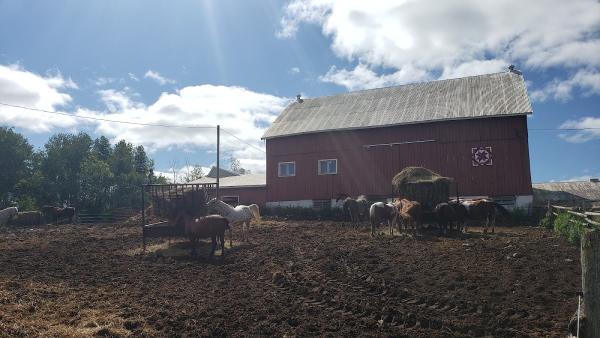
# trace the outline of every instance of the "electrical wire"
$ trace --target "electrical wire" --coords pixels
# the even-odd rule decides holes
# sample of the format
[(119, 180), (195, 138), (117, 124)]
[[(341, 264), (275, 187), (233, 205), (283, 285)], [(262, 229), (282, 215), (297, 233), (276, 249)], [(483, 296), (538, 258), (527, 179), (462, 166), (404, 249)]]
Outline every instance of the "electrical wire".
[[(11, 104), (0, 102), (0, 105), (34, 111), (77, 118), (99, 121), (134, 125), (169, 128), (201, 129), (216, 129), (216, 126), (208, 125), (179, 125), (157, 124), (137, 122), (126, 121), (95, 117), (75, 115), (71, 114), (52, 111), (41, 109), (18, 105)], [(596, 130), (600, 130), (600, 127), (586, 127), (584, 128), (528, 128), (528, 131), (575, 131)], [(239, 141), (249, 146), (262, 152), (266, 151), (253, 145), (241, 139), (225, 129), (222, 128), (223, 131), (237, 139)]]
[(207, 125), (203, 126), (199, 125), (195, 126), (185, 125), (178, 125), (156, 124), (136, 122), (116, 120), (95, 117), (75, 115), (71, 114), (51, 111), (35, 108), (23, 106), (4, 103), (0, 101), (0, 105), (2, 105), (10, 107), (23, 109), (59, 115), (66, 116), (74, 118), (86, 119), (106, 122), (126, 124), (135, 125), (156, 127), (173, 128), (201, 129), (216, 129), (216, 126), (211, 126)]

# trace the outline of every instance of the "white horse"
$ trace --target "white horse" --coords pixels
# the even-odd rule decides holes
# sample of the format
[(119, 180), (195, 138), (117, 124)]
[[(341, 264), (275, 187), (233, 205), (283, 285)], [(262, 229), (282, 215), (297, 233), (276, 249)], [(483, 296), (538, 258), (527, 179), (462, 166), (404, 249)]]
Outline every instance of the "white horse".
[[(261, 219), (258, 205), (254, 204), (247, 206), (243, 205), (239, 205), (234, 208), (226, 203), (217, 199), (213, 198), (208, 203), (209, 208), (214, 209), (220, 215), (226, 218), (229, 222), (231, 226), (235, 226), (242, 225), (242, 237), (243, 241), (248, 241), (247, 233), (250, 223), (254, 218), (257, 222)], [(230, 247), (232, 242), (231, 237), (231, 227), (230, 230)]]
[(18, 210), (17, 207), (10, 207), (0, 211), (0, 224), (4, 224), (5, 223), (12, 217), (17, 214), (18, 214)]

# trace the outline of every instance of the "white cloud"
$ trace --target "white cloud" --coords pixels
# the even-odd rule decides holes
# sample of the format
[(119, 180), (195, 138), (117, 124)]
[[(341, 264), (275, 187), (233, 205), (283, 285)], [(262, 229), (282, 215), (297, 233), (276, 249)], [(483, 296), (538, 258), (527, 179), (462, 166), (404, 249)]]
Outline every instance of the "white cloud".
[(164, 77), (159, 72), (151, 70), (149, 70), (144, 74), (144, 78), (148, 78), (153, 80), (157, 82), (157, 83), (161, 85), (169, 84), (173, 84), (177, 81)]
[(290, 74), (296, 74), (300, 73), (300, 68), (298, 67), (292, 67), (289, 71)]
[(389, 86), (411, 82), (421, 81), (430, 79), (426, 71), (407, 66), (393, 73), (385, 75), (379, 75), (363, 64), (359, 64), (352, 70), (338, 69), (333, 65), (325, 75), (319, 77), (320, 81), (334, 83), (338, 85), (346, 87), (350, 91), (354, 90), (376, 88)]
[[(245, 88), (207, 85), (185, 87), (174, 93), (164, 93), (153, 103), (147, 106), (135, 101), (127, 92), (110, 90), (99, 92), (108, 108), (108, 112), (95, 112), (79, 110), (78, 115), (123, 121), (165, 125), (196, 126), (212, 126), (221, 125), (221, 149), (223, 153), (229, 153), (239, 159), (242, 165), (257, 172), (264, 169), (265, 153), (255, 148), (264, 149), (264, 144), (260, 139), (266, 128), (276, 117), (287, 104), (288, 99), (251, 91)], [(97, 132), (115, 140), (125, 139), (134, 144), (142, 144), (151, 151), (176, 147), (181, 149), (192, 148), (212, 148), (216, 146), (216, 128), (167, 128), (120, 124), (97, 121)], [(230, 135), (234, 135), (242, 141)]]
[(138, 82), (139, 80), (139, 78), (134, 74), (130, 72), (131, 73), (128, 73), (129, 78), (134, 81)]
[(133, 95), (127, 93), (128, 89), (127, 87), (122, 91), (117, 91), (112, 89), (100, 90), (97, 93), (99, 94), (102, 101), (110, 112), (116, 112), (121, 111), (132, 108), (144, 108), (144, 104), (133, 101), (130, 96)]
[(579, 130), (566, 134), (561, 134), (560, 137), (570, 142), (577, 143), (581, 143), (593, 140), (600, 139), (600, 117), (585, 117), (578, 120), (569, 120), (564, 122), (559, 128), (564, 129), (585, 129), (583, 130)]
[[(336, 1), (332, 0), (294, 0), (286, 5), (278, 36), (285, 38), (293, 37), (302, 23), (320, 25), (324, 35), (331, 39), (331, 48), (338, 57), (359, 63), (360, 69), (353, 71), (341, 71), (337, 82), (347, 87), (357, 88), (352, 79), (357, 77), (347, 72), (363, 71), (363, 76), (375, 83), (410, 82), (413, 77), (397, 78), (391, 75), (408, 68), (425, 72), (431, 77), (441, 74), (442, 78), (477, 74), (505, 69), (510, 62), (536, 68), (560, 66), (570, 69), (597, 67), (600, 63), (600, 40), (597, 35), (600, 24), (600, 3), (594, 0), (580, 0), (522, 1), (468, 0), (457, 2), (390, 0), (361, 1), (357, 0)], [(380, 76), (373, 70), (381, 68), (393, 70), (383, 79), (373, 79)], [(335, 79), (331, 71), (321, 78), (326, 81)]]
[[(184, 183), (186, 177), (192, 170), (195, 167), (191, 165), (187, 165), (182, 167), (173, 167), (169, 168), (165, 171), (154, 171), (155, 176), (163, 176), (170, 182), (174, 182), (174, 178), (176, 183)], [(207, 167), (201, 166), (202, 170), (205, 175), (209, 173), (211, 167)]]
[(566, 101), (572, 98), (572, 93), (576, 88), (582, 91), (584, 95), (589, 95), (600, 94), (600, 73), (595, 70), (582, 69), (569, 78), (561, 80), (555, 78), (544, 86), (543, 88), (532, 91), (531, 96), (533, 100), (543, 102), (550, 98), (560, 101)]
[[(30, 107), (38, 109), (53, 111), (68, 104), (73, 98), (62, 90), (69, 89), (77, 89), (77, 86), (70, 78), (66, 79), (59, 73), (45, 77), (25, 70), (19, 66), (15, 65), (4, 66), (0, 64), (0, 101), (7, 104)], [(35, 132), (47, 132), (55, 127), (68, 128), (76, 125), (76, 119), (66, 116), (56, 115), (0, 105), (0, 125), (20, 127)]]

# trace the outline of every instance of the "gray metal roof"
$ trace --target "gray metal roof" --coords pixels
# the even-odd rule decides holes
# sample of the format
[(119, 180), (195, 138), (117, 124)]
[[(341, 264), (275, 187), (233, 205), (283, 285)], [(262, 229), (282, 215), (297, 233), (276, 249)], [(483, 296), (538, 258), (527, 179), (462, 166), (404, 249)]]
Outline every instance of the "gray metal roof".
[(534, 195), (534, 199), (537, 201), (563, 201), (567, 202), (580, 200), (595, 201), (600, 201), (600, 182), (582, 181), (576, 181), (574, 182), (562, 182), (536, 183), (532, 184)]
[(446, 120), (467, 119), (530, 114), (532, 110), (523, 77), (513, 72), (499, 73), (436, 81), (352, 92), (330, 96), (303, 99), (303, 102), (293, 102), (277, 118), (263, 136), (264, 139), (300, 134), (337, 130), (373, 128), (385, 126), (428, 122)]
[[(237, 187), (241, 188), (256, 187), (261, 187), (266, 186), (266, 174), (246, 174), (248, 175), (229, 176), (220, 178), (219, 184), (221, 188), (233, 188)], [(206, 176), (196, 180), (189, 183), (195, 184), (216, 183), (216, 179)]]

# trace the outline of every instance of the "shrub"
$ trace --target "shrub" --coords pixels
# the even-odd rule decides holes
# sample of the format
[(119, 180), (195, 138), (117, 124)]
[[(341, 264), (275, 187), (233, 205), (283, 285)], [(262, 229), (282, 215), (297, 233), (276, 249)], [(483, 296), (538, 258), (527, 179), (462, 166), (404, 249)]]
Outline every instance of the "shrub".
[(545, 217), (541, 219), (540, 224), (541, 225), (545, 227), (545, 228), (552, 229), (554, 225), (555, 218), (553, 214), (548, 215), (550, 216), (545, 216)]
[(582, 234), (585, 228), (585, 224), (567, 213), (561, 213), (554, 219), (554, 230), (562, 236), (566, 238), (571, 244), (578, 244), (580, 240)]

